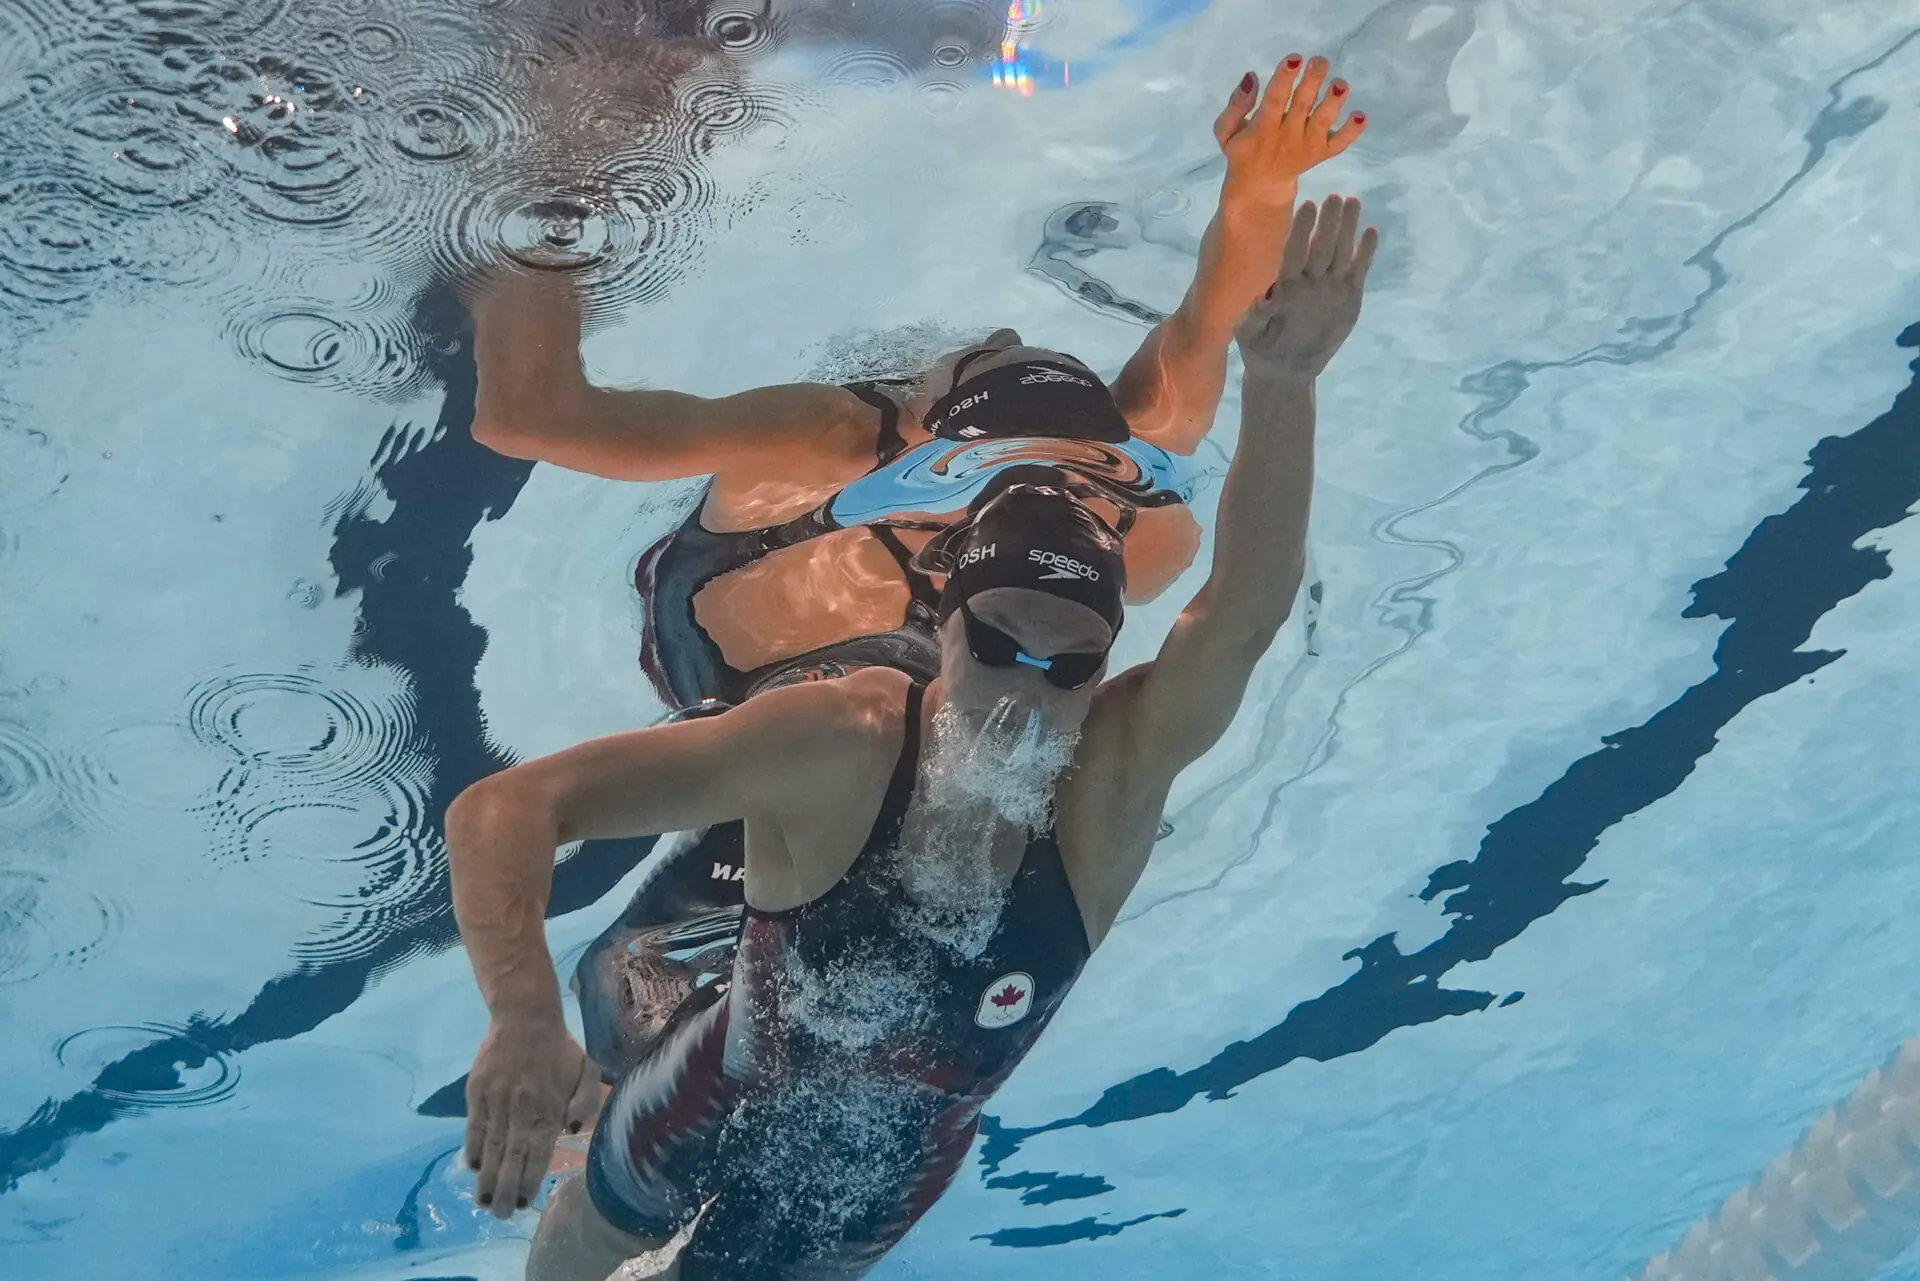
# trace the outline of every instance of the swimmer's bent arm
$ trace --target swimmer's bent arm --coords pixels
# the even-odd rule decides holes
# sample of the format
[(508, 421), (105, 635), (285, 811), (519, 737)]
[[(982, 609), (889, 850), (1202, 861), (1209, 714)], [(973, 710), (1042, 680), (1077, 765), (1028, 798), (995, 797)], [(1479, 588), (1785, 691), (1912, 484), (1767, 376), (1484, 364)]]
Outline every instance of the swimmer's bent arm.
[(612, 839), (696, 828), (727, 820), (777, 821), (822, 782), (809, 767), (831, 754), (820, 750), (832, 732), (835, 698), (826, 682), (773, 690), (724, 714), (605, 737), (513, 767), (468, 787), (448, 809), (446, 827), (455, 917), (484, 998), (494, 1018), (561, 1026), (561, 993), (543, 930), (557, 846), (583, 839)]
[(603, 389), (587, 381), (580, 355), (581, 314), (571, 281), (514, 272), (493, 283), (475, 306), (478, 387), (473, 428), (474, 440), (502, 454), (618, 480), (658, 481), (705, 474), (789, 479), (798, 483), (830, 484), (855, 478), (873, 464), (879, 413), (843, 388), (820, 384), (775, 385), (714, 399), (656, 389)]

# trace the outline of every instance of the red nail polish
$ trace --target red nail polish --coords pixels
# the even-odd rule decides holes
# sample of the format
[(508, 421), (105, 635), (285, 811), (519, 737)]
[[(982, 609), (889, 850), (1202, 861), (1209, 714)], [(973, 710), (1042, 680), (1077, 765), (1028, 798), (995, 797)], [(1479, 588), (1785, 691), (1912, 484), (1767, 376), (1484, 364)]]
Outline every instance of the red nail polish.
[(1351, 116), (1354, 123), (1363, 125), (1367, 118), (1364, 112), (1356, 112)]
[(1274, 291), (1274, 286), (1270, 285), (1265, 293), (1265, 299), (1271, 299)]
[(1239, 92), (1243, 94), (1251, 92), (1255, 88), (1257, 81), (1255, 74), (1250, 72), (1245, 75), (1240, 83)]
[(1288, 57), (1283, 64), (1286, 70), (1291, 71), (1297, 70), (1301, 64), (1301, 58), (1297, 55), (1293, 55)]
[(1347, 91), (1347, 86), (1343, 84), (1337, 83), (1331, 87), (1330, 92), (1335, 97), (1343, 96)]

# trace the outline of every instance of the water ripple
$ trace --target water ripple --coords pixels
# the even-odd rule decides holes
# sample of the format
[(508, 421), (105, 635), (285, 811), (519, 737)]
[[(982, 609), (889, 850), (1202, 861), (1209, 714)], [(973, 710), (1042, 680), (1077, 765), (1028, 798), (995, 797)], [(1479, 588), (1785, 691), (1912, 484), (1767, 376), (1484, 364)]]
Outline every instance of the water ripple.
[(411, 702), (406, 699), (367, 700), (351, 690), (303, 674), (265, 672), (206, 679), (190, 693), (187, 721), (191, 734), (201, 742), (217, 748), (252, 771), (263, 772), (285, 782), (321, 789), (376, 785), (385, 776), (410, 761), (414, 729)]
[(90, 826), (107, 826), (146, 814), (189, 812), (206, 799), (217, 782), (223, 761), (194, 739), (184, 718), (154, 720), (128, 719), (103, 726), (66, 762), (61, 774), (70, 809), (78, 820)]
[(778, 35), (776, 23), (763, 5), (742, 2), (738, 0), (718, 0), (704, 15), (702, 23), (703, 34), (727, 53), (738, 56), (754, 55), (765, 52)]
[(58, 870), (15, 864), (0, 868), (0, 987), (27, 982), (58, 968), (81, 966), (120, 936), (126, 915), (122, 904)]
[(95, 1091), (105, 1097), (134, 1107), (147, 1108), (203, 1106), (219, 1102), (234, 1094), (239, 1082), (239, 1066), (198, 1038), (191, 1026), (156, 1022), (135, 1024), (106, 1024), (69, 1035), (54, 1045), (55, 1059), (64, 1067), (95, 1079)]
[(54, 808), (59, 794), (59, 767), (51, 748), (18, 724), (0, 721), (0, 829), (23, 829), (40, 821)]
[(0, 291), (32, 303), (55, 304), (77, 302), (91, 292), (96, 274), (116, 264), (120, 228), (111, 214), (114, 204), (91, 179), (57, 171), (27, 172), (0, 178)]
[(209, 131), (221, 130), (230, 138), (222, 156), (238, 183), (241, 198), (254, 213), (277, 222), (308, 226), (330, 226), (345, 223), (369, 203), (368, 176), (355, 123), (356, 113), (373, 110), (376, 95), (363, 86), (343, 84), (327, 72), (269, 57), (252, 60), (221, 58), (199, 68), (188, 93), (176, 100), (178, 108)]
[(430, 892), (444, 868), (443, 847), (426, 812), (426, 789), (416, 772), (398, 774), (373, 785), (322, 792), (311, 788), (245, 786), (223, 802), (214, 824), (213, 855), (222, 865), (249, 864), (265, 890), (336, 914), (333, 924), (296, 946), (302, 959), (338, 961), (376, 951), (390, 934), (439, 899)]
[(403, 396), (420, 385), (428, 375), (417, 357), (417, 338), (397, 310), (368, 307), (370, 315), (359, 316), (283, 303), (268, 302), (227, 317), (225, 335), (242, 357), (289, 381), (355, 390), (366, 394)]
[(828, 60), (820, 73), (826, 82), (879, 90), (890, 90), (904, 83), (911, 76), (911, 68), (906, 59), (891, 51), (878, 49), (856, 49), (841, 53)]
[(676, 99), (678, 109), (703, 140), (716, 139), (748, 131), (765, 122), (770, 116), (779, 115), (779, 99), (773, 94), (751, 89), (734, 80), (715, 78), (689, 81), (677, 86)]

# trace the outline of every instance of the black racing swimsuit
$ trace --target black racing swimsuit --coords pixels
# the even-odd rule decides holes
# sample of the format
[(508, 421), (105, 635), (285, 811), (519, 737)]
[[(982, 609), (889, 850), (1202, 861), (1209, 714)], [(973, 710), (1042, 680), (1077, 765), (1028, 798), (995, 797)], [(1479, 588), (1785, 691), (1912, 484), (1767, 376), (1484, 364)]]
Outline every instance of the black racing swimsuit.
[[(641, 664), (664, 701), (675, 707), (691, 707), (711, 698), (735, 705), (753, 694), (793, 680), (841, 675), (864, 666), (892, 666), (923, 682), (930, 681), (939, 669), (933, 612), (938, 600), (926, 578), (907, 569), (911, 554), (890, 528), (869, 527), (902, 567), (914, 595), (906, 621), (894, 631), (854, 639), (748, 671), (732, 668), (695, 618), (694, 599), (704, 585), (776, 551), (838, 529), (823, 507), (775, 527), (717, 533), (701, 524), (702, 501), (677, 529), (650, 548), (636, 568), (636, 588), (647, 605)], [(899, 432), (900, 406), (880, 389), (884, 386), (907, 387), (905, 380), (848, 384), (845, 388), (882, 412), (875, 467), (884, 467), (907, 448)]]
[[(612, 1224), (642, 1237), (665, 1238), (698, 1219), (680, 1259), (684, 1281), (784, 1281), (858, 1276), (879, 1260), (945, 1190), (970, 1148), (983, 1106), (1030, 1049), (1081, 971), (1090, 950), (1052, 829), (1030, 840), (1006, 896), (976, 916), (928, 913), (901, 885), (898, 839), (917, 776), (922, 689), (915, 683), (907, 696), (905, 741), (873, 830), (845, 876), (821, 897), (785, 912), (720, 910), (651, 931), (643, 950), (680, 968), (687, 994), (616, 1082), (592, 1139), (586, 1176), (593, 1204)], [(737, 943), (728, 938), (727, 921), (741, 922)]]

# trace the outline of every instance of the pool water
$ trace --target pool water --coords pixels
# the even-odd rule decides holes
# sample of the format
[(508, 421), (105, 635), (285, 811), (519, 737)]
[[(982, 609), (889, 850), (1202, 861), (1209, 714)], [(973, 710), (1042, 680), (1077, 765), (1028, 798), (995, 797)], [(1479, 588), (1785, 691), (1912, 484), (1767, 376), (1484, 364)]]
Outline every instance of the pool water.
[[(1275, 5), (1271, 0), (608, 0), (3, 0), (0, 35), (0, 1275), (26, 1278), (517, 1278), (536, 1216), (483, 1216), (458, 1161), (460, 1088), (487, 1019), (450, 918), (441, 821), (455, 794), (510, 763), (660, 718), (639, 667), (634, 561), (697, 500), (699, 481), (634, 486), (506, 459), (472, 442), (473, 358), (451, 284), (500, 257), (578, 274), (594, 303), (584, 355), (596, 381), (699, 392), (899, 370), (1004, 324), (1112, 374), (1182, 294), (1224, 170), (1208, 127), (1238, 77), (1295, 51), (1330, 53), (1373, 122), (1359, 146), (1304, 179), (1302, 197), (1358, 193), (1384, 238), (1358, 329), (1322, 380), (1309, 587), (1224, 742), (1179, 781), (1151, 868), (1050, 1032), (1002, 1093), (956, 1186), (873, 1275), (888, 1278), (1620, 1278), (1676, 1244), (1920, 1031), (1920, 795), (1911, 769), (1920, 717), (1920, 382), (1920, 12), (1907, 0), (1406, 0)], [(558, 867), (550, 939), (563, 972), (626, 899), (649, 843), (583, 846)], [(1866, 1193), (1874, 1245), (1831, 1224), (1789, 1277), (1920, 1278), (1920, 1205)], [(1128, 624), (1117, 664), (1145, 660), (1206, 573), (1197, 566)], [(1198, 463), (1222, 475), (1240, 422), (1233, 385)], [(1887, 1158), (1920, 1166), (1919, 1129)]]

